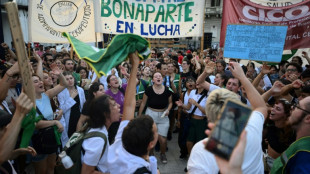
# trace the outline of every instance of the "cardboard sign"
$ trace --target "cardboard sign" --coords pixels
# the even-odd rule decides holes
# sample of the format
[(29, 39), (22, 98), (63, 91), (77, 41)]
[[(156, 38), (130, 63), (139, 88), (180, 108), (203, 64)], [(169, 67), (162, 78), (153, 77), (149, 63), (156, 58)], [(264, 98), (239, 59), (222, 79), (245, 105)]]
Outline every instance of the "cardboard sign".
[(24, 91), (34, 104), (35, 106), (35, 92), (32, 80), (32, 74), (31, 72), (27, 54), (23, 38), (23, 35), (18, 15), (18, 11), (16, 3), (8, 2), (10, 3), (6, 3), (5, 7), (7, 11), (13, 40), (17, 55), (20, 72), (21, 77), (22, 79), (22, 83), (23, 89)]
[(287, 30), (288, 26), (275, 26), (253, 25), (228, 25), (227, 27), (225, 43), (224, 50), (224, 57), (241, 59), (245, 59), (261, 61), (272, 62), (280, 62), (282, 57), (283, 49)]
[(95, 14), (96, 32), (112, 34), (131, 33), (139, 35), (143, 37), (152, 38), (168, 38), (183, 37), (202, 36), (203, 18), (205, 14), (204, 10), (205, 4), (204, 0), (177, 0), (172, 1), (168, 0), (121, 0), (102, 0), (94, 2), (95, 11), (101, 11)]

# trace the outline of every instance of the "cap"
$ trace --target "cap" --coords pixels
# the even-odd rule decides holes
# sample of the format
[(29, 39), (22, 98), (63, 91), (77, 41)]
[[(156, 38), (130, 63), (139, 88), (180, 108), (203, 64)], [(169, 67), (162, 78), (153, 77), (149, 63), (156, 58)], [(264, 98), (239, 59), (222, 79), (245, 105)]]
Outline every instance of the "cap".
[(190, 54), (192, 52), (189, 50), (187, 50), (186, 53)]

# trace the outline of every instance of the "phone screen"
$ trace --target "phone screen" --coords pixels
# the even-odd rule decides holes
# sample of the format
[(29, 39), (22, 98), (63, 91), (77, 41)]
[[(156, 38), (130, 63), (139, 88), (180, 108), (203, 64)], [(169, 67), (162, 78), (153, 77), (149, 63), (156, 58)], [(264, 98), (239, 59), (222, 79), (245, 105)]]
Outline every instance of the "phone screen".
[(241, 103), (234, 102), (230, 100), (227, 100), (222, 108), (220, 115), (221, 115), (220, 120), (216, 124), (215, 128), (212, 131), (211, 135), (208, 140), (206, 145), (206, 149), (211, 152), (225, 159), (229, 160), (231, 154), (238, 141), (240, 135), (245, 127), (250, 116), (252, 112), (250, 108), (240, 102)]

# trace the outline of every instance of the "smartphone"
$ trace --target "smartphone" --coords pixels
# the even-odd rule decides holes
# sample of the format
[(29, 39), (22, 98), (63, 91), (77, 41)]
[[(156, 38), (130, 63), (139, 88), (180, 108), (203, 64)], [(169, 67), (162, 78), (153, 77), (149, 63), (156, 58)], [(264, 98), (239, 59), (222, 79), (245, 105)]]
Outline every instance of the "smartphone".
[(205, 147), (207, 150), (229, 161), (231, 154), (239, 139), (240, 135), (245, 127), (252, 112), (251, 108), (244, 104), (240, 102), (236, 102), (231, 100), (226, 100), (221, 110), (220, 115), (220, 119), (216, 123), (216, 127), (212, 130), (211, 135), (208, 140)]

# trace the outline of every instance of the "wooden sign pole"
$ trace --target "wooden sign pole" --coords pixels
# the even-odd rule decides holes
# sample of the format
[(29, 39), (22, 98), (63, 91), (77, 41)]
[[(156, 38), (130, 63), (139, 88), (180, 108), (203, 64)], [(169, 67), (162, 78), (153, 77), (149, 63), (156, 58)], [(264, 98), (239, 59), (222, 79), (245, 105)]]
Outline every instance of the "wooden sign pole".
[(19, 64), (20, 74), (22, 78), (22, 86), (24, 91), (34, 104), (35, 104), (35, 93), (32, 80), (32, 74), (30, 70), (30, 65), (28, 59), (27, 53), (25, 48), (25, 44), (21, 27), (18, 15), (18, 11), (16, 3), (10, 2), (9, 2), (5, 4), (5, 7), (7, 11), (9, 22), (13, 40), (15, 46), (17, 58)]

